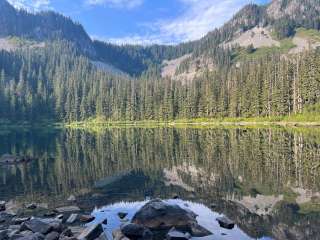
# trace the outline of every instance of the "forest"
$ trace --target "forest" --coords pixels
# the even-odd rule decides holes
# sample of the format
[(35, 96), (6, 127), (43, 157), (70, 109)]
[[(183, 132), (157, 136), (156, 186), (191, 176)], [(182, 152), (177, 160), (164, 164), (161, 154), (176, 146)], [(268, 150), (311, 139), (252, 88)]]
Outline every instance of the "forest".
[(238, 63), (218, 68), (212, 72), (208, 70), (192, 81), (187, 83), (166, 78), (159, 78), (157, 74), (151, 72), (138, 78), (124, 77), (110, 74), (98, 69), (86, 58), (80, 55), (73, 46), (65, 42), (55, 42), (44, 48), (22, 50), (10, 53), (5, 51), (0, 51), (0, 116), (4, 119), (12, 121), (26, 121), (47, 120), (65, 122), (79, 121), (94, 117), (102, 117), (108, 120), (126, 120), (130, 121), (147, 120), (167, 120), (191, 118), (250, 117), (260, 117), (283, 116), (300, 113), (307, 107), (316, 105), (320, 100), (320, 50), (309, 51), (289, 57), (285, 57), (279, 54), (267, 55), (258, 59), (248, 59)]

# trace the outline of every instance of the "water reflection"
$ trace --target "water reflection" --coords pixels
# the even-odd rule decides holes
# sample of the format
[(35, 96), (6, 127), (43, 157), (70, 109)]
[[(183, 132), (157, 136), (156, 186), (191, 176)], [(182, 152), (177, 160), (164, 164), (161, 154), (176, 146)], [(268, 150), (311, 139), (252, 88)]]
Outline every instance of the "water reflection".
[(253, 238), (260, 238), (270, 236), (276, 239), (319, 239), (320, 185), (320, 130), (316, 129), (291, 130), (277, 129), (174, 129), (170, 128), (144, 129), (111, 129), (96, 133), (74, 130), (43, 132), (39, 130), (0, 132), (0, 154), (7, 153), (32, 156), (35, 160), (28, 164), (0, 168), (0, 199), (35, 199), (43, 201), (65, 199), (72, 193), (80, 197), (99, 196), (93, 204), (101, 206), (124, 200), (129, 201), (142, 201), (147, 196), (169, 198), (177, 194), (185, 199), (204, 203), (208, 206), (213, 203), (217, 206), (215, 211), (225, 214), (232, 218), (247, 235)]

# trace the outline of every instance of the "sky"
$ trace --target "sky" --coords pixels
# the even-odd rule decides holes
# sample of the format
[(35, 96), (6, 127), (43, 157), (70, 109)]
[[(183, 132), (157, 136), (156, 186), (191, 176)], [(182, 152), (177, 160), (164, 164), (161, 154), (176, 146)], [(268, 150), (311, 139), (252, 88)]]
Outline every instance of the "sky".
[(198, 39), (202, 37), (207, 33), (220, 26), (228, 20), (239, 10), (245, 5), (249, 3), (265, 4), (269, 0), (7, 0), (17, 8), (23, 8), (32, 11), (53, 10), (70, 17), (77, 22), (81, 23), (92, 38), (114, 43), (119, 44), (127, 43), (134, 44), (149, 44), (153, 43), (164, 44), (175, 44)]

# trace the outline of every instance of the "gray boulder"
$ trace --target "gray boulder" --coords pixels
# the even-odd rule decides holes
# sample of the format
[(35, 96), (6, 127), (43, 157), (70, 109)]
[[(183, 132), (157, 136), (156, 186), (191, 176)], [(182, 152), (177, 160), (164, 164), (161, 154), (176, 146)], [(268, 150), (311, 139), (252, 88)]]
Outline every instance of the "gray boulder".
[(58, 240), (60, 236), (61, 235), (57, 232), (53, 232), (49, 233), (47, 236), (46, 234), (45, 240)]
[(149, 202), (140, 209), (135, 215), (132, 220), (132, 224), (133, 223), (144, 226), (152, 230), (157, 230), (155, 231), (164, 230), (168, 230), (174, 227), (179, 230), (184, 231), (190, 232), (192, 236), (201, 237), (213, 234), (198, 224), (196, 219), (197, 215), (191, 211), (183, 209), (177, 205), (171, 205), (164, 202), (158, 199), (156, 199)]
[(228, 229), (233, 229), (235, 225), (235, 223), (233, 221), (226, 217), (219, 217), (215, 220), (217, 220), (220, 226), (220, 227)]
[(21, 226), (20, 231), (29, 230), (33, 232), (34, 233), (48, 234), (52, 229), (52, 225), (51, 227), (50, 224), (44, 222), (38, 219), (31, 219), (31, 220), (24, 222)]

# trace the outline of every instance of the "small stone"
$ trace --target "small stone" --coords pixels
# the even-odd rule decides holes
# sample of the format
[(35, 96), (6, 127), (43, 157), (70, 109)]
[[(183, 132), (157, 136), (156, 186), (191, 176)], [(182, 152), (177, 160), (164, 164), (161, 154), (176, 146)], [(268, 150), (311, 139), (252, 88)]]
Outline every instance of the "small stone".
[(228, 229), (233, 229), (235, 225), (235, 223), (231, 220), (226, 217), (219, 217), (215, 220), (217, 220), (220, 226), (220, 227)]
[(77, 212), (81, 210), (80, 209), (78, 206), (66, 206), (64, 207), (56, 208), (56, 211), (59, 213), (73, 212)]
[(46, 234), (45, 240), (58, 240), (60, 235), (59, 234), (58, 232), (53, 232), (49, 233), (47, 236)]
[(81, 215), (80, 217), (80, 221), (86, 223), (93, 221), (95, 218), (94, 216), (88, 215)]
[(212, 203), (211, 205), (210, 203), (210, 208), (213, 209), (214, 209), (218, 206), (216, 204)]
[(30, 220), (30, 217), (25, 217), (27, 218), (14, 218), (11, 220), (13, 224), (18, 225)]
[(108, 219), (106, 218), (107, 219), (103, 220), (102, 224), (107, 225), (108, 223)]
[(57, 214), (55, 212), (51, 211), (44, 213), (44, 217), (53, 217)]
[(79, 240), (93, 240), (97, 238), (103, 233), (103, 229), (101, 224), (95, 224), (85, 229), (78, 237)]
[(71, 224), (72, 224), (77, 221), (78, 217), (78, 214), (71, 214), (67, 220), (66, 223)]
[(128, 213), (123, 212), (119, 212), (118, 215), (120, 219), (124, 219), (128, 214)]
[(73, 236), (73, 234), (70, 228), (68, 228), (64, 230), (61, 234), (62, 236), (71, 237)]
[(32, 210), (37, 208), (37, 205), (34, 203), (29, 203), (31, 204), (27, 204), (26, 207), (28, 209)]
[(5, 211), (6, 209), (6, 202), (4, 201), (0, 201), (0, 211)]
[(68, 199), (67, 200), (67, 201), (72, 202), (76, 201), (76, 197), (74, 195), (70, 195)]
[(179, 195), (173, 195), (173, 199), (179, 199), (180, 198)]

